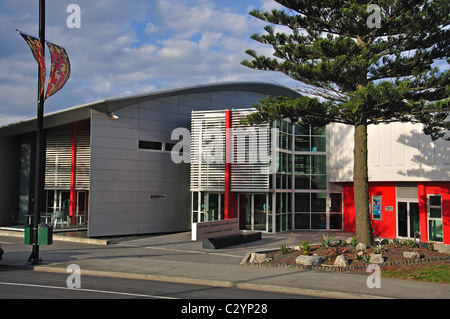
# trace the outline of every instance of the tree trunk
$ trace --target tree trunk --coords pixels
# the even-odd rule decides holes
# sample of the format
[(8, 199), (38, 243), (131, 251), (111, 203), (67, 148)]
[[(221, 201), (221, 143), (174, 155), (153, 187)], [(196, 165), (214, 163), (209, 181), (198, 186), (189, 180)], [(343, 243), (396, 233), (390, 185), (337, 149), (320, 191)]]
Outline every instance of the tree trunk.
[(373, 246), (373, 236), (370, 221), (370, 210), (369, 206), (370, 200), (369, 195), (368, 172), (368, 159), (367, 126), (366, 122), (361, 124), (355, 125), (354, 146), (354, 174), (353, 178), (354, 182), (354, 194), (355, 212), (356, 234), (357, 241), (365, 244), (368, 246)]

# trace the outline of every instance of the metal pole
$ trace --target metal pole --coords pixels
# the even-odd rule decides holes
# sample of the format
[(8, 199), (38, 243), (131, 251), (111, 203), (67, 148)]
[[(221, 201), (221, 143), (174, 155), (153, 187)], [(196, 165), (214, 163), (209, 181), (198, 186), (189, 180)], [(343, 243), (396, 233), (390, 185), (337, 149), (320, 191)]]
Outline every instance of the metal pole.
[[(38, 92), (37, 115), (36, 145), (35, 164), (34, 198), (34, 210), (32, 244), (33, 242), (32, 251), (28, 261), (36, 264), (42, 261), (39, 257), (38, 232), (38, 227), (40, 219), (41, 195), (43, 169), (44, 151), (44, 145), (43, 122), (45, 93), (43, 89), (41, 95), (40, 74), (38, 70)], [(39, 34), (40, 40), (43, 50), (43, 54), (45, 57), (45, 0), (39, 0)]]

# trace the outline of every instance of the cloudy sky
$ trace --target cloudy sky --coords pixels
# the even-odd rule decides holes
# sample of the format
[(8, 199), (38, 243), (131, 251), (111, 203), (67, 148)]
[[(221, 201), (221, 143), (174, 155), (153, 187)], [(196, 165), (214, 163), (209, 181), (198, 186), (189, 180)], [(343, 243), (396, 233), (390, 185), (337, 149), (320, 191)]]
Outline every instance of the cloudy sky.
[[(251, 70), (239, 64), (246, 57), (245, 50), (251, 48), (263, 53), (269, 53), (268, 49), (260, 46), (250, 38), (250, 34), (263, 32), (264, 23), (249, 15), (249, 11), (255, 8), (269, 10), (277, 4), (272, 0), (93, 0), (46, 0), (46, 39), (65, 48), (70, 58), (72, 69), (71, 77), (63, 89), (45, 101), (45, 114), (102, 99), (193, 85), (232, 81), (252, 81), (275, 82), (294, 87), (293, 80), (279, 73)], [(37, 78), (37, 65), (27, 44), (15, 29), (38, 36), (38, 0), (0, 0), (0, 120), (0, 126), (36, 116)], [(67, 21), (73, 12), (66, 12), (70, 4), (77, 4), (81, 10), (81, 28), (68, 28)], [(46, 47), (47, 75), (50, 68), (50, 56)]]

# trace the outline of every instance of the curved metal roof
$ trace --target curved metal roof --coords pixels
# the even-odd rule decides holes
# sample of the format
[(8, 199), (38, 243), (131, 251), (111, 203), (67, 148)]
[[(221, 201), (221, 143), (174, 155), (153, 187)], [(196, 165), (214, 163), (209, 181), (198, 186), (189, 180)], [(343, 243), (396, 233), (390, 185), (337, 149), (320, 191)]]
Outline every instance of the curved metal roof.
[[(122, 108), (147, 101), (162, 98), (174, 96), (192, 94), (213, 92), (234, 91), (243, 91), (259, 93), (272, 96), (298, 97), (300, 94), (296, 91), (287, 87), (276, 84), (260, 82), (231, 82), (223, 83), (202, 85), (166, 90), (158, 91), (142, 94), (101, 100), (87, 104), (70, 108), (45, 115), (44, 128), (49, 128), (88, 119), (90, 118), (92, 109), (108, 114)], [(32, 118), (24, 121), (7, 125), (0, 128), (0, 137), (11, 136), (32, 132), (36, 130), (36, 118)]]

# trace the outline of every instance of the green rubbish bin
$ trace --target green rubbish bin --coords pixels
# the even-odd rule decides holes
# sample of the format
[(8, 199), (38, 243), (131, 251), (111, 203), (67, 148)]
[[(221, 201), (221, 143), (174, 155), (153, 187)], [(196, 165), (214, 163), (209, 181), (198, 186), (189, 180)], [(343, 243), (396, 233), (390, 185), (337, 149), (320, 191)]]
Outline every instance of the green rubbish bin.
[(51, 245), (53, 242), (53, 228), (51, 225), (45, 224), (40, 224), (38, 227), (38, 245)]
[(24, 244), (27, 245), (32, 245), (32, 240), (33, 236), (32, 232), (33, 226), (31, 225), (26, 225), (24, 229)]

